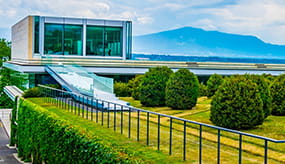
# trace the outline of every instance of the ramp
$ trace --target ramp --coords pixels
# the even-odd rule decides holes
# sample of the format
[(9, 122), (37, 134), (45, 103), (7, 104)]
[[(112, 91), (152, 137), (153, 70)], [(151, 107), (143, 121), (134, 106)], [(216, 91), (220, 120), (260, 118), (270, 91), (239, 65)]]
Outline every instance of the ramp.
[(17, 96), (20, 97), (23, 95), (23, 91), (17, 87), (15, 86), (5, 86), (4, 89), (4, 93), (13, 101), (15, 101), (15, 99)]
[(104, 100), (123, 105), (128, 105), (128, 103), (120, 100), (117, 98), (113, 92), (113, 79), (99, 76), (91, 72), (89, 72), (85, 69), (79, 66), (73, 65), (49, 65), (45, 67), (46, 72), (47, 72), (65, 89), (70, 92), (71, 92), (88, 96), (93, 97), (96, 99)]

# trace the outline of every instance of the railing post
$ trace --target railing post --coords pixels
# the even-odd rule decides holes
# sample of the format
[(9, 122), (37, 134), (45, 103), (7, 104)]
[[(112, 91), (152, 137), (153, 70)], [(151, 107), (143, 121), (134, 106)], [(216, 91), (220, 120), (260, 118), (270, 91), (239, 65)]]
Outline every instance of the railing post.
[(114, 131), (116, 131), (116, 104), (114, 104)]
[(157, 150), (160, 150), (160, 117), (162, 116), (158, 115), (158, 126), (157, 137), (158, 135), (157, 140)]
[(199, 132), (199, 164), (202, 164), (202, 125), (200, 125)]
[(84, 118), (84, 114), (85, 106), (87, 105), (84, 104), (85, 96), (82, 96), (82, 110), (81, 108), (82, 112), (82, 118)]
[(149, 147), (149, 112), (147, 112), (147, 137), (146, 135), (147, 141), (146, 143)]
[(140, 112), (138, 109), (137, 114), (137, 141), (139, 141), (140, 133)]
[(93, 117), (94, 109), (94, 98), (92, 96), (91, 101), (91, 121), (93, 121)]
[(89, 108), (89, 101), (88, 103), (89, 99), (90, 98), (86, 97), (86, 118), (88, 121), (88, 116), (89, 110), (88, 112)]
[(186, 121), (184, 121), (183, 128), (184, 126), (183, 131), (183, 159), (185, 162), (186, 158)]
[(242, 136), (243, 135), (239, 134), (239, 164), (242, 164)]
[(268, 160), (268, 141), (266, 140), (264, 140), (264, 164), (267, 164)]
[(121, 104), (121, 134), (123, 134), (123, 106)]
[(110, 103), (108, 102), (107, 115), (107, 126), (109, 129), (110, 125)]
[(169, 136), (169, 155), (172, 155), (172, 118), (170, 118), (170, 124), (169, 128), (170, 126), (169, 131), (170, 129)]
[(104, 103), (102, 99), (102, 104), (101, 117), (101, 124), (103, 127), (104, 123)]
[(98, 123), (98, 112), (99, 108), (98, 99), (96, 99), (96, 123)]
[(131, 110), (129, 106), (129, 119), (128, 132), (128, 137), (131, 138)]
[(220, 129), (218, 129), (218, 132), (217, 145), (218, 143), (217, 148), (217, 163), (220, 164)]

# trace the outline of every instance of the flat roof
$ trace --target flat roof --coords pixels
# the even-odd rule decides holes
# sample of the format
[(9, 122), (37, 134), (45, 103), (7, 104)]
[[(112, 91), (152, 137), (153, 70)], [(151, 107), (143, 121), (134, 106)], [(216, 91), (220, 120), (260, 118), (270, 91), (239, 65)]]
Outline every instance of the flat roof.
[(198, 75), (210, 75), (216, 73), (224, 75), (241, 74), (249, 73), (254, 74), (261, 74), (265, 73), (275, 75), (277, 75), (285, 73), (285, 64), (265, 64), (243, 63), (236, 63), (214, 62), (185, 62), (163, 61), (151, 61), (129, 60), (117, 60), (95, 59), (87, 59), (81, 58), (80, 61), (76, 58), (54, 58), (52, 59), (45, 58), (41, 59), (14, 59), (10, 61), (3, 63), (5, 67), (21, 72), (27, 72), (44, 73), (44, 67), (47, 65), (79, 65), (86, 68), (91, 72), (103, 74), (142, 74), (146, 72), (149, 68), (153, 67), (162, 66), (166, 66), (174, 70), (174, 71), (183, 68), (189, 69), (194, 73)]

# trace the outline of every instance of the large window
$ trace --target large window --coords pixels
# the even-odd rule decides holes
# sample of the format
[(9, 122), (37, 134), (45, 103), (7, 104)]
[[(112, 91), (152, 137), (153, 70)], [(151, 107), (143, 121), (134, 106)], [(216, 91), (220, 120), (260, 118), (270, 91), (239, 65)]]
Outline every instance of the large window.
[(86, 55), (108, 56), (122, 56), (122, 28), (118, 27), (105, 27), (91, 26), (87, 26), (86, 41)]
[(44, 41), (44, 53), (47, 54), (51, 54), (70, 55), (82, 55), (82, 26), (78, 25), (72, 25), (52, 24), (45, 24)]
[(39, 53), (39, 16), (35, 16), (34, 19), (34, 53)]

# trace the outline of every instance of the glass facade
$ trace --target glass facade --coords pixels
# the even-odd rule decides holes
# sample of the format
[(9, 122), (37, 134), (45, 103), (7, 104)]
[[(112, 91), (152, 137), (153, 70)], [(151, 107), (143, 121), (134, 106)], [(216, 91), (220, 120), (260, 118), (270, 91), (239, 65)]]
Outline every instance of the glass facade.
[(126, 24), (126, 59), (131, 59), (132, 57), (131, 58), (132, 46), (132, 25), (131, 21), (127, 21)]
[(53, 55), (72, 56), (84, 56), (92, 58), (109, 57), (116, 57), (124, 59), (131, 59), (132, 37), (132, 23), (129, 21), (120, 21), (98, 20), (86, 19), (68, 18), (46, 17), (34, 16), (33, 25), (34, 29), (33, 38), (34, 54), (39, 54), (45, 57)]
[(82, 55), (82, 26), (80, 25), (73, 25), (53, 24), (45, 24), (44, 33), (44, 54), (65, 55)]
[(35, 16), (34, 19), (34, 53), (39, 53), (39, 16)]
[(107, 27), (91, 26), (87, 26), (86, 31), (87, 29), (86, 36), (86, 55), (90, 56), (94, 55), (95, 56), (122, 56), (122, 28), (120, 27)]

